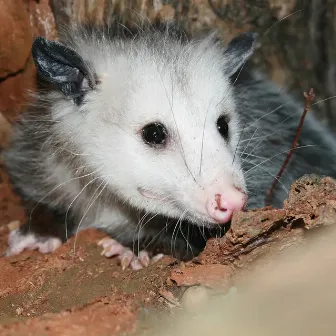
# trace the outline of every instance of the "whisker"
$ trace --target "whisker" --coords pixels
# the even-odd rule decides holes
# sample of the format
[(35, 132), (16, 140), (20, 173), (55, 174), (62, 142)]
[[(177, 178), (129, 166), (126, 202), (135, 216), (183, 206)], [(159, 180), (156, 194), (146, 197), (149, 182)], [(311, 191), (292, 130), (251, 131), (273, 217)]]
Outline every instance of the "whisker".
[[(263, 174), (258, 174), (258, 179), (257, 183), (259, 183), (260, 179), (260, 177), (267, 175), (271, 176), (272, 178), (276, 179), (286, 192), (287, 194), (289, 193), (287, 188), (286, 187), (280, 180), (277, 176), (277, 175), (271, 173), (266, 170), (260, 166), (259, 167), (261, 170), (267, 174)], [(247, 182), (254, 178), (256, 176), (250, 176), (245, 179), (245, 182)], [(254, 166), (256, 166), (255, 164)]]
[(298, 10), (294, 12), (289, 14), (283, 18), (276, 22), (272, 25), (264, 32), (263, 37), (267, 34), (269, 30), (273, 28), (273, 27), (281, 22), (286, 19), (293, 15), (294, 15), (300, 12), (304, 11), (304, 9), (299, 9), (301, 10)]
[[(138, 222), (135, 229), (135, 234), (133, 236), (133, 245), (132, 243), (133, 249), (133, 254), (135, 250), (136, 233), (138, 233), (138, 243), (140, 239), (141, 223), (142, 225), (142, 223), (149, 214), (150, 213), (145, 212), (145, 213)], [(138, 244), (138, 252), (139, 250), (139, 242)], [(138, 228), (138, 227), (140, 227), (139, 231)]]
[(119, 22), (118, 21), (118, 25), (122, 26), (122, 27), (128, 31), (132, 36), (134, 38), (135, 37), (133, 33), (132, 33), (130, 29), (123, 24)]
[[(276, 134), (282, 130), (280, 129), (278, 129), (278, 130), (272, 133), (268, 134), (262, 138), (262, 139), (251, 151), (247, 156), (242, 162), (244, 162), (254, 151), (258, 146), (270, 136)], [(292, 115), (284, 119), (280, 124), (282, 124), (293, 117), (294, 115), (293, 113)]]
[[(272, 157), (265, 160), (256, 165), (255, 167), (251, 168), (247, 171), (244, 173), (246, 174), (248, 173), (262, 164), (265, 163), (278, 156), (286, 153), (292, 150), (293, 149), (289, 149), (289, 150), (284, 151), (273, 156)], [(300, 146), (295, 148), (295, 150), (297, 149), (309, 147), (313, 147), (316, 145), (303, 145), (305, 146)]]
[(210, 108), (212, 101), (212, 99), (209, 103), (205, 117), (203, 127), (202, 137), (201, 148), (200, 165), (199, 171), (199, 175), (201, 175), (202, 164), (203, 158), (204, 141), (205, 131), (205, 127), (207, 118)]
[[(291, 16), (300, 12), (304, 10), (302, 9), (290, 14), (283, 18), (279, 20), (268, 28), (263, 34), (261, 38), (263, 38), (269, 30), (279, 23)], [(234, 85), (237, 81), (242, 71), (248, 60), (246, 60), (243, 64), (233, 84)]]
[(336, 98), (336, 94), (335, 96), (332, 96), (321, 100), (310, 105), (313, 106), (314, 106), (325, 101), (326, 101)]
[[(181, 215), (178, 220), (175, 227), (174, 232), (176, 228), (180, 228), (181, 223), (184, 217), (187, 212), (187, 210), (185, 210)], [(173, 246), (172, 255), (174, 250), (175, 253), (176, 249), (176, 244), (178, 232), (178, 231), (177, 229), (175, 236), (175, 241)], [(174, 233), (173, 232), (172, 241), (174, 240), (173, 237), (174, 237)]]
[(29, 218), (29, 222), (28, 227), (29, 225), (29, 232), (32, 219), (32, 215), (37, 206), (47, 197), (53, 192), (62, 186), (72, 181), (89, 176), (94, 174), (98, 172), (100, 170), (96, 170), (96, 171), (80, 176), (73, 178), (61, 183), (52, 189), (35, 204), (30, 213)]
[[(183, 217), (182, 217), (180, 222), (179, 229), (181, 233), (182, 236), (186, 242), (187, 246), (187, 251), (186, 251), (188, 254), (188, 249), (190, 246), (190, 250), (193, 257), (194, 257), (193, 251), (191, 246), (188, 240), (185, 236), (183, 232), (182, 227)], [(189, 227), (188, 228), (189, 230)]]
[(66, 212), (65, 217), (65, 224), (66, 238), (68, 241), (68, 224), (67, 226), (68, 215), (69, 211), (73, 204), (78, 198), (87, 187), (91, 184), (98, 179), (99, 179), (99, 177), (95, 177), (95, 178), (88, 182), (75, 197), (71, 202)]
[[(102, 189), (96, 197), (87, 208), (82, 217), (77, 227), (74, 242), (74, 255), (76, 250), (76, 245), (78, 233), (81, 225), (86, 215), (90, 209), (91, 207), (94, 203), (100, 196), (105, 189), (108, 184), (109, 183), (105, 181), (105, 184)], [(99, 191), (100, 186), (104, 183), (101, 183), (97, 188), (96, 192), (98, 189)]]
[(140, 14), (142, 13), (139, 13), (130, 7), (128, 6), (127, 5), (126, 9), (132, 12), (138, 16), (140, 20), (142, 20), (141, 22), (147, 21), (150, 24), (151, 23), (148, 17), (147, 17), (143, 15)]
[[(173, 108), (173, 100), (172, 102), (169, 98), (168, 92), (163, 79), (162, 74), (163, 73), (159, 72), (163, 87), (164, 87), (165, 93), (170, 106), (170, 108), (174, 122), (176, 128), (179, 141), (179, 144), (181, 148), (181, 152), (183, 160), (187, 169), (194, 180), (196, 183), (196, 180), (187, 164), (184, 149), (182, 143), (181, 137), (179, 132), (178, 127), (175, 116)], [(173, 87), (172, 89), (172, 98), (173, 96)], [(172, 82), (172, 87), (173, 85), (173, 79)]]
[(141, 226), (141, 224), (138, 232), (138, 252), (140, 249), (140, 233), (141, 229), (142, 229), (152, 220), (157, 216), (158, 216), (158, 213), (154, 214)]
[(253, 126), (254, 124), (268, 116), (277, 111), (283, 107), (284, 107), (290, 104), (290, 102), (288, 102), (283, 104), (282, 104), (276, 108), (269, 112), (263, 115), (254, 121), (248, 126), (245, 128), (247, 129)]
[[(154, 210), (154, 213), (151, 218), (144, 222), (148, 214), (149, 216), (149, 213), (147, 213), (141, 218), (136, 227), (136, 232), (133, 238), (133, 251), (135, 247), (135, 244), (136, 234), (138, 234), (138, 249), (139, 251), (140, 237), (140, 232), (146, 225), (150, 223), (150, 221), (154, 219), (155, 217), (159, 215), (159, 212), (155, 212)], [(162, 230), (158, 233), (158, 234), (154, 236), (150, 242), (145, 248), (145, 249), (150, 245), (152, 241), (154, 241), (157, 236), (159, 235)], [(165, 203), (167, 204), (173, 204), (176, 202), (172, 200), (173, 201), (169, 201)], [(169, 196), (168, 196), (161, 201), (165, 201), (169, 199)], [(163, 230), (165, 229), (164, 227)], [(138, 229), (139, 227), (139, 231)]]
[[(252, 154), (249, 155), (253, 158), (265, 159), (265, 157)], [(246, 160), (243, 162), (248, 162), (248, 163), (250, 162)], [(244, 154), (244, 152), (241, 153)]]
[(146, 250), (156, 239), (157, 238), (166, 230), (168, 230), (168, 218), (166, 219), (166, 223), (165, 225), (157, 234), (153, 236), (151, 240), (148, 242), (144, 249)]
[(244, 154), (250, 143), (254, 137), (255, 134), (259, 128), (257, 127), (249, 140), (243, 151), (240, 156), (241, 159), (242, 155), (244, 155)]
[(241, 138), (244, 132), (246, 123), (244, 123), (244, 125), (240, 134), (237, 146), (236, 147), (233, 158), (232, 165), (234, 164), (235, 159), (237, 151), (238, 150)]
[(175, 226), (172, 234), (171, 241), (171, 255), (173, 255), (173, 249), (174, 251), (173, 246), (174, 235), (176, 230), (178, 226), (178, 220), (175, 224)]

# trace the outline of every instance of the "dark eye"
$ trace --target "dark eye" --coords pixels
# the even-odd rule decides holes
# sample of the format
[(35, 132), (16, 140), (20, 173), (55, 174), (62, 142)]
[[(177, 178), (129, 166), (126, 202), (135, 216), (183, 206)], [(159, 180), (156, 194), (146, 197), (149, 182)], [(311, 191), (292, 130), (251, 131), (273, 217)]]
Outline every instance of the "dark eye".
[(142, 137), (145, 142), (146, 143), (150, 145), (164, 145), (166, 141), (167, 135), (167, 131), (164, 125), (163, 125), (159, 123), (153, 123), (146, 125), (142, 130)]
[(217, 128), (219, 132), (222, 136), (223, 138), (227, 138), (229, 133), (229, 128), (227, 120), (225, 116), (220, 116), (217, 121)]

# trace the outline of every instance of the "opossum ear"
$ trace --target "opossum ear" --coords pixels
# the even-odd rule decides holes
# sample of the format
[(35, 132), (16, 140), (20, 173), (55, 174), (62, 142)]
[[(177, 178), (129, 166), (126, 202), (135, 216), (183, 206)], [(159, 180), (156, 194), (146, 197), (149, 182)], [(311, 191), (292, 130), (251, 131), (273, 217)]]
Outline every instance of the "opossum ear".
[(74, 100), (75, 103), (79, 104), (82, 100), (82, 98), (86, 92), (94, 87), (95, 83), (95, 77), (89, 67), (81, 57), (81, 56), (72, 49), (67, 47), (56, 41), (50, 41), (42, 37), (37, 37), (34, 41), (32, 47), (32, 55), (39, 74), (47, 81), (51, 83), (56, 84), (66, 97)]
[(255, 49), (258, 33), (248, 32), (247, 33), (243, 33), (237, 36), (230, 41), (224, 53), (226, 59), (225, 72), (229, 77), (235, 73), (239, 68), (241, 68), (252, 54)]

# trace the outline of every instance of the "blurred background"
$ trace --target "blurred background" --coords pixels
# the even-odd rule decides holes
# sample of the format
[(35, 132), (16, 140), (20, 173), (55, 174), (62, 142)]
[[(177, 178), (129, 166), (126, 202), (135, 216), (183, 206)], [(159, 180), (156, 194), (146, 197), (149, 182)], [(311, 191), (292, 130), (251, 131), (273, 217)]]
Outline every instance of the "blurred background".
[(90, 20), (92, 22), (108, 22), (113, 15), (118, 14), (127, 22), (135, 24), (143, 20), (177, 21), (185, 28), (192, 32), (200, 32), (218, 28), (225, 42), (241, 31), (256, 31), (262, 36), (261, 45), (252, 59), (252, 65), (266, 73), (285, 90), (291, 92), (303, 101), (302, 92), (314, 87), (317, 96), (316, 101), (325, 100), (316, 105), (316, 114), (327, 126), (336, 131), (335, 113), (336, 99), (326, 99), (336, 94), (336, 36), (335, 32), (336, 0), (157, 0), (0, 0), (0, 143), (4, 145), (9, 124), (23, 109), (27, 101), (26, 90), (35, 88), (35, 69), (29, 52), (34, 36), (41, 35), (51, 39), (57, 38), (57, 29), (70, 23)]

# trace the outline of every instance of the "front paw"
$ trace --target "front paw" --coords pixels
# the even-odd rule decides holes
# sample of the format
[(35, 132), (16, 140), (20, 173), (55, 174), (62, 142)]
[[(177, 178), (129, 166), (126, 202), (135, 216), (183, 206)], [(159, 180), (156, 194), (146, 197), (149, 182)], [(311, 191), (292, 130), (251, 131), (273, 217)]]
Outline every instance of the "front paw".
[(11, 231), (9, 235), (8, 244), (9, 246), (5, 253), (5, 256), (11, 256), (16, 255), (20, 253), (25, 250), (33, 250), (37, 249), (42, 253), (51, 253), (55, 251), (59, 247), (62, 245), (62, 241), (58, 238), (54, 237), (42, 237), (38, 236), (33, 233), (24, 234), (18, 229), (14, 229), (16, 230)]
[(112, 238), (106, 237), (99, 241), (98, 245), (103, 247), (102, 255), (106, 257), (112, 257), (117, 256), (120, 260), (122, 271), (129, 267), (133, 270), (138, 270), (148, 266), (156, 262), (162, 258), (164, 254), (159, 254), (151, 258), (150, 258), (148, 253), (145, 251), (141, 251), (137, 257), (129, 248), (125, 247)]

